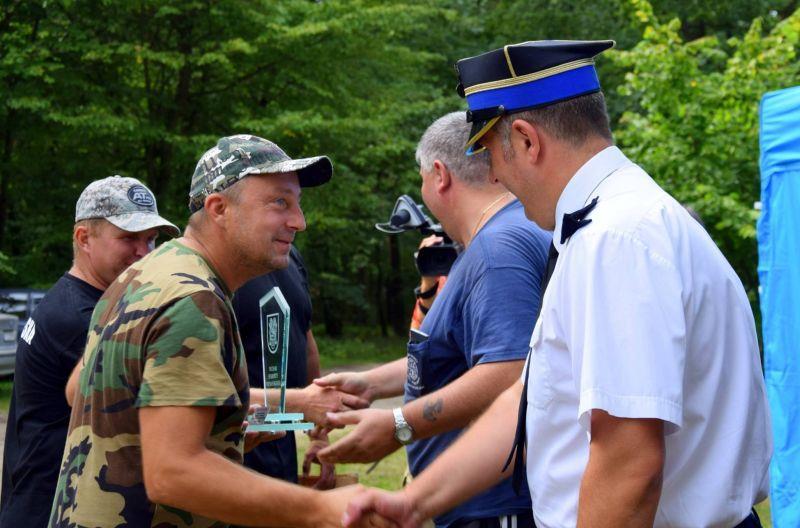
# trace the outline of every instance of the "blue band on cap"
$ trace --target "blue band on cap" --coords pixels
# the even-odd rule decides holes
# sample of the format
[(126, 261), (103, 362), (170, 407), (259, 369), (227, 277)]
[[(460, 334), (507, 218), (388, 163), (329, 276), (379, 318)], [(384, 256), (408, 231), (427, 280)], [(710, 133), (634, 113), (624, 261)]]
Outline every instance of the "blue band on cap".
[(566, 99), (586, 93), (599, 90), (600, 86), (594, 66), (589, 65), (522, 84), (483, 91), (465, 96), (469, 107), (473, 111), (489, 108), (493, 108), (501, 105), (508, 111), (534, 107)]

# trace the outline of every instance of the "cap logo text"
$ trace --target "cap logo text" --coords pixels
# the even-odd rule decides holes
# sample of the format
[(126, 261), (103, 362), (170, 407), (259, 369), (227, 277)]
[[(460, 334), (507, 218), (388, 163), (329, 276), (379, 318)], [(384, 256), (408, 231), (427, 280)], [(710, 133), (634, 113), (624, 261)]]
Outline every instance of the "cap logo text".
[(140, 185), (133, 185), (128, 191), (127, 195), (130, 201), (139, 206), (144, 207), (152, 207), (155, 203), (155, 199), (148, 189)]

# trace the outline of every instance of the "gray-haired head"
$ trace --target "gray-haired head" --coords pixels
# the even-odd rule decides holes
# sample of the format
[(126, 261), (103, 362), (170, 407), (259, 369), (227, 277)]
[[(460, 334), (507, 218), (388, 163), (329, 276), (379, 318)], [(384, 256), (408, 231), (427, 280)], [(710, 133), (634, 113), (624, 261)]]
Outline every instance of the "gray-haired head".
[(180, 236), (180, 228), (158, 215), (156, 200), (152, 192), (142, 183), (137, 179), (115, 175), (90, 183), (81, 194), (76, 205), (75, 221), (94, 219), (104, 219), (122, 230), (130, 232), (139, 232), (154, 228), (158, 228), (172, 236)]
[(481, 152), (468, 157), (463, 149), (469, 137), (471, 126), (466, 120), (464, 112), (452, 112), (441, 117), (428, 127), (419, 142), (416, 152), (416, 161), (424, 172), (431, 171), (435, 160), (440, 160), (460, 180), (469, 185), (478, 187), (489, 183), (490, 160), (487, 152)]

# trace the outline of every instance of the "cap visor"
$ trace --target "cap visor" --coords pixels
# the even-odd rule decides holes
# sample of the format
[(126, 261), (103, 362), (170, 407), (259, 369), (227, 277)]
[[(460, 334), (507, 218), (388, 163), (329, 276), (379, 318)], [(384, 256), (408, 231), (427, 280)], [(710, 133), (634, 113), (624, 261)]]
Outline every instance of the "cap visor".
[(175, 237), (180, 236), (181, 232), (179, 228), (170, 222), (156, 214), (139, 212), (135, 213), (128, 213), (111, 216), (105, 219), (122, 230), (133, 232), (139, 232), (154, 228), (158, 228), (170, 236)]
[(465, 147), (468, 155), (474, 154), (479, 152), (486, 148), (480, 145), (480, 140), (497, 122), (501, 116), (497, 116), (487, 120), (477, 120), (472, 122), (472, 126), (468, 140)]
[(292, 172), (296, 172), (298, 176), (299, 182), (301, 187), (312, 187), (321, 185), (328, 182), (332, 178), (333, 169), (332, 164), (329, 158), (325, 156), (314, 157), (290, 160), (262, 165), (253, 170), (248, 171), (249, 174), (285, 173)]

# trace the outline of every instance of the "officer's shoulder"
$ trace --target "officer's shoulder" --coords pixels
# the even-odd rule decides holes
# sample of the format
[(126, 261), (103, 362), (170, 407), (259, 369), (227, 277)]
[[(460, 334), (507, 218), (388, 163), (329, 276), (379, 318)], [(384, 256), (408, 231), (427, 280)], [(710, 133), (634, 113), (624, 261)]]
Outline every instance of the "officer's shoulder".
[(623, 237), (641, 246), (660, 246), (660, 241), (666, 243), (689, 217), (681, 205), (671, 196), (650, 179), (628, 191), (610, 192), (601, 197), (603, 207), (598, 206), (591, 216), (592, 222), (585, 228), (575, 236), (598, 239), (606, 236)]

